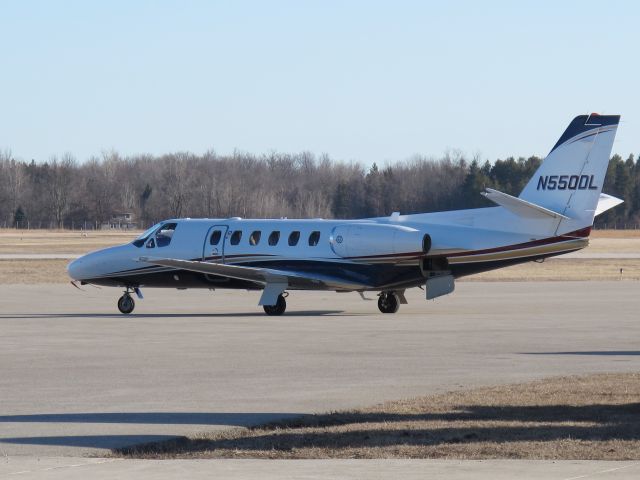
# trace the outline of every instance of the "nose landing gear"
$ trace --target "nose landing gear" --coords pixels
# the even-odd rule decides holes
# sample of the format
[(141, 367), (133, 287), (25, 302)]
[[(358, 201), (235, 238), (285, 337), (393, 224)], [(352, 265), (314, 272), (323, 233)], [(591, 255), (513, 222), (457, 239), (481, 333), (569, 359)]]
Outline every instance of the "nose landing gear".
[(395, 313), (399, 310), (400, 300), (398, 296), (395, 292), (383, 292), (379, 294), (378, 305), (379, 310), (383, 313)]
[(123, 295), (119, 299), (117, 304), (119, 311), (123, 314), (128, 314), (132, 313), (135, 307), (135, 302), (131, 295), (134, 291), (139, 298), (143, 298), (141, 293), (138, 288), (133, 288), (127, 287)]
[(135, 301), (127, 291), (119, 299), (117, 305), (120, 312), (124, 314), (130, 314), (134, 310), (135, 306)]

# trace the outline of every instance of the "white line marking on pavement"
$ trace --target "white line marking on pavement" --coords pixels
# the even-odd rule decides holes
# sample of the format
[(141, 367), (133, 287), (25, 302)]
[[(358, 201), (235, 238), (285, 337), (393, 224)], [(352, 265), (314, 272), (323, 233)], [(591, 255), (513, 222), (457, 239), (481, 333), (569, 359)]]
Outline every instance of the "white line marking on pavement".
[(583, 475), (572, 477), (567, 478), (562, 480), (575, 480), (592, 477), (596, 475), (605, 474), (603, 473), (608, 473), (624, 469), (639, 465), (639, 463), (634, 463), (622, 466), (604, 470)]
[(26, 470), (15, 472), (10, 472), (6, 474), (7, 476), (12, 475), (20, 475), (32, 473), (49, 471), (67, 468), (73, 468), (77, 467), (98, 465), (108, 463), (115, 462), (121, 459), (104, 459), (100, 461), (83, 463), (63, 465), (54, 466), (36, 469), (30, 470)]

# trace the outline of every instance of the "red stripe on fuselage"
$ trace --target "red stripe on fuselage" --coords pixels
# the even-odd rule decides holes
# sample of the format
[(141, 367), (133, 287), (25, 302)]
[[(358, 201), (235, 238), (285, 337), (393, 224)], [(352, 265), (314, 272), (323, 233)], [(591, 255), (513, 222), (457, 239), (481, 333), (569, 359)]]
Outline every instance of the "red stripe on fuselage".
[[(488, 249), (478, 250), (471, 250), (448, 254), (436, 255), (443, 257), (453, 257), (473, 255), (493, 253), (497, 253), (505, 251), (522, 249), (561, 242), (569, 240), (584, 238), (588, 238), (591, 231), (591, 227), (587, 227), (582, 229), (559, 236), (553, 237), (505, 246)], [(343, 257), (346, 259), (368, 259), (379, 258), (420, 256), (429, 256), (423, 252), (407, 252), (409, 253), (391, 254), (352, 257)]]

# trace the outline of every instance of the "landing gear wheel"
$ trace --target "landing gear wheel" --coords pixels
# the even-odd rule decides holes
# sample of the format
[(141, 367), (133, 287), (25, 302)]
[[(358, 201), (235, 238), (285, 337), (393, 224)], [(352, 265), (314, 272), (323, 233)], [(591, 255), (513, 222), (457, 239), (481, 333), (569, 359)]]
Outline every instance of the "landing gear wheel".
[(385, 292), (380, 294), (378, 301), (378, 306), (379, 310), (383, 313), (395, 313), (398, 311), (400, 302), (398, 297), (395, 293), (391, 292)]
[(126, 293), (118, 299), (118, 308), (121, 313), (125, 314), (129, 314), (134, 311), (135, 306), (135, 302), (133, 298), (127, 293)]
[(266, 314), (272, 316), (276, 316), (281, 315), (285, 312), (286, 308), (286, 301), (283, 295), (279, 294), (276, 305), (264, 305), (263, 308)]

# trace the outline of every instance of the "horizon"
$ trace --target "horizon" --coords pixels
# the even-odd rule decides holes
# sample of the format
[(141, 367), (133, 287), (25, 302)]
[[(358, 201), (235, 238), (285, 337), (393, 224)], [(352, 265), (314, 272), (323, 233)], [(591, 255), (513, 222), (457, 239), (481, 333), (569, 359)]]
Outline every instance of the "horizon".
[[(179, 151), (156, 154), (144, 153), (137, 153), (124, 155), (120, 152), (112, 150), (103, 152), (99, 155), (93, 155), (84, 159), (79, 159), (71, 152), (65, 152), (61, 154), (54, 154), (43, 160), (18, 158), (8, 149), (0, 150), (0, 159), (10, 159), (27, 164), (34, 162), (37, 166), (55, 161), (61, 161), (65, 156), (69, 156), (75, 162), (80, 165), (93, 161), (102, 162), (112, 159), (108, 157), (115, 155), (119, 159), (124, 161), (140, 159), (151, 156), (154, 161), (166, 157), (184, 154), (203, 159), (210, 153), (215, 158), (230, 158), (236, 156), (249, 156), (260, 161), (266, 159), (270, 156), (299, 156), (310, 153), (316, 163), (326, 157), (332, 164), (358, 165), (368, 170), (374, 165), (382, 169), (396, 165), (402, 165), (417, 161), (437, 162), (449, 159), (453, 162), (464, 161), (469, 165), (476, 160), (480, 166), (488, 162), (493, 165), (498, 161), (505, 161), (511, 159), (517, 161), (530, 159), (534, 157), (543, 160), (547, 156), (531, 155), (510, 155), (500, 158), (477, 158), (465, 155), (464, 152), (453, 150), (445, 152), (438, 156), (417, 153), (409, 157), (392, 161), (386, 160), (382, 162), (374, 161), (370, 163), (354, 160), (346, 160), (332, 157), (326, 153), (318, 154), (306, 151), (294, 152), (287, 152), (273, 151), (261, 153), (238, 151), (227, 154), (222, 154), (211, 149), (201, 153), (196, 153), (188, 151)], [(640, 161), (640, 153), (630, 152), (626, 154), (621, 154), (613, 151), (610, 158), (618, 157), (625, 161), (631, 156), (635, 162)]]

